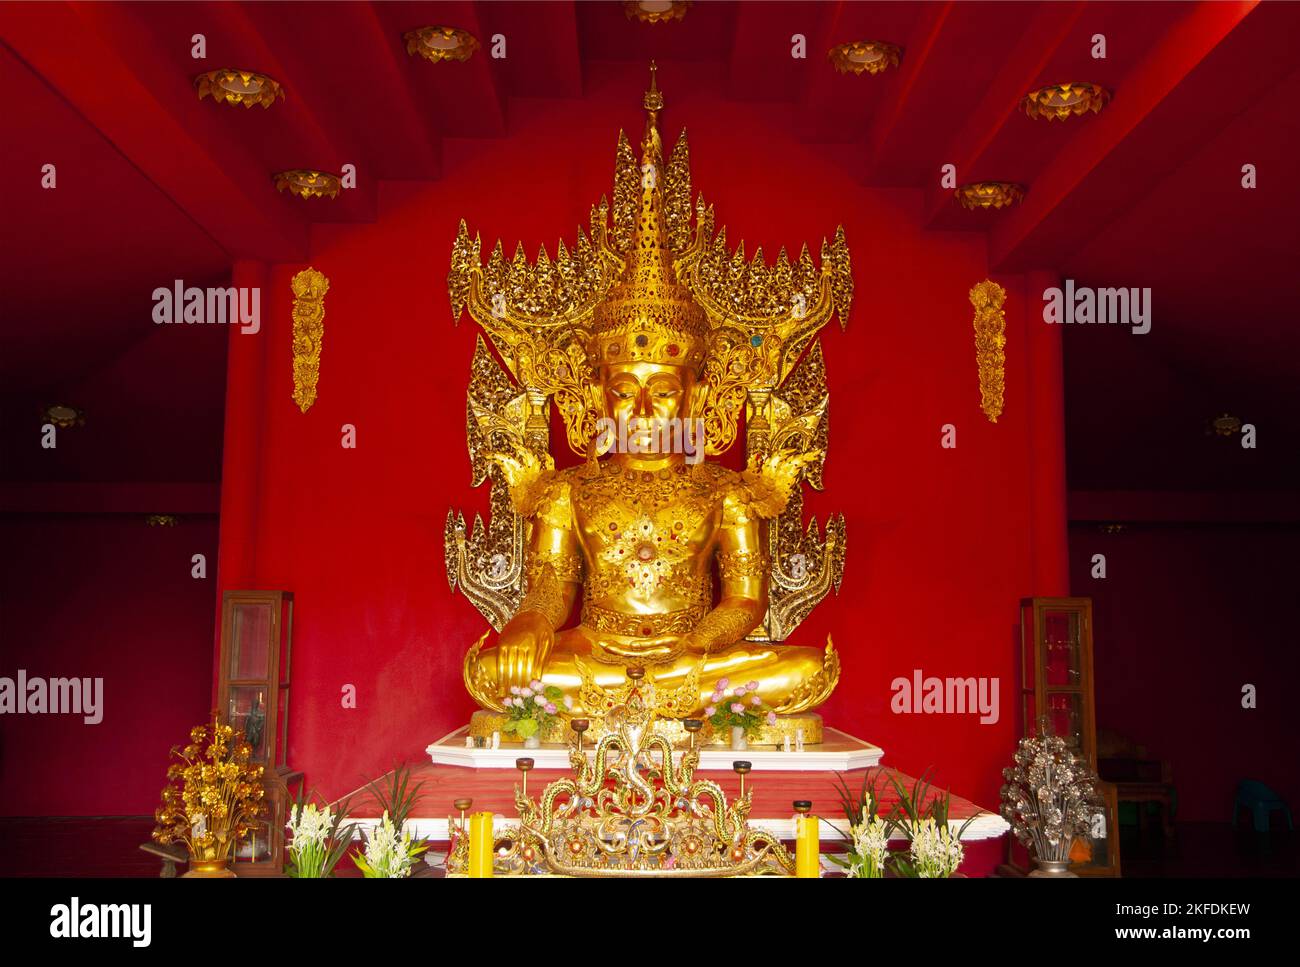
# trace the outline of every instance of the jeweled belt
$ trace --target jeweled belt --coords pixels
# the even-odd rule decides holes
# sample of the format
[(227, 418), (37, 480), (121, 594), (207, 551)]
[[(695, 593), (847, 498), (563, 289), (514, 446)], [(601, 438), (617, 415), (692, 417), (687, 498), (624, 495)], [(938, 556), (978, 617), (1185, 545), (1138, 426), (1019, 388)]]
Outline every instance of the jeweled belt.
[[(699, 605), (676, 611), (654, 614), (635, 614), (616, 611), (584, 602), (580, 621), (584, 626), (603, 632), (637, 638), (651, 638), (666, 635), (684, 635), (697, 625), (708, 610), (707, 606)], [(593, 657), (604, 661), (621, 662), (629, 660), (629, 656), (594, 652)], [(669, 654), (648, 659), (651, 663), (658, 664), (673, 660), (684, 650), (678, 647)], [(628, 651), (635, 651), (634, 644)]]

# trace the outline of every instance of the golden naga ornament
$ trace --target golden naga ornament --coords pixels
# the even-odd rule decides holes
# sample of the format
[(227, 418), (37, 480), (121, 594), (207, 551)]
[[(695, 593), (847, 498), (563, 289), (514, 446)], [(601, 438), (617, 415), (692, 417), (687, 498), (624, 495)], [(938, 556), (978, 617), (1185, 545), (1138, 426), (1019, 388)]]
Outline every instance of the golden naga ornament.
[[(618, 136), (613, 202), (602, 199), (574, 244), (528, 261), (521, 247), (507, 260), (498, 241), (484, 264), (481, 240), (461, 224), (453, 246), (448, 285), (454, 319), (466, 308), (483, 332), (472, 360), (466, 423), (473, 485), (491, 482), (490, 522), (449, 512), (445, 534), (447, 579), (472, 601), (500, 636), (473, 644), (464, 662), (465, 686), (483, 709), (502, 713), (518, 692), (540, 682), (560, 688), (577, 714), (598, 715), (626, 697), (628, 667), (645, 666), (661, 718), (698, 716), (729, 679), (757, 682), (765, 705), (783, 715), (807, 712), (829, 696), (840, 676), (836, 649), (784, 645), (788, 635), (842, 578), (845, 541), (844, 517), (802, 524), (802, 484), (821, 490), (827, 439), (828, 397), (818, 333), (835, 315), (846, 325), (854, 288), (842, 226), (822, 247), (818, 266), (805, 246), (796, 260), (781, 251), (774, 264), (730, 247), (702, 198), (692, 201), (689, 151), (684, 131), (666, 163), (657, 123), (664, 105), (653, 67), (639, 159), (625, 134)], [(551, 402), (562, 416), (567, 445), (584, 462), (557, 470), (549, 440)], [(744, 412), (746, 470), (734, 472), (709, 459), (735, 445)], [(564, 627), (579, 601), (579, 622)]]
[(1044, 118), (1048, 120), (1065, 119), (1073, 115), (1082, 115), (1089, 112), (1098, 113), (1109, 102), (1111, 95), (1109, 91), (1093, 83), (1068, 83), (1044, 87), (1029, 93), (1021, 100), (1021, 107), (1030, 118)]
[(324, 298), (329, 289), (329, 281), (322, 273), (311, 267), (296, 273), (291, 282), (294, 298), (292, 311), (293, 329), (293, 399), (304, 414), (317, 399), (317, 387), (323, 338)]
[[(765, 874), (794, 875), (795, 860), (772, 833), (748, 826), (753, 786), (729, 803), (719, 783), (694, 776), (701, 753), (694, 747), (680, 753), (655, 727), (654, 701), (646, 696), (647, 689), (634, 682), (624, 700), (605, 714), (606, 733), (597, 743), (591, 759), (576, 747), (570, 748), (571, 776), (551, 782), (535, 800), (517, 786), (515, 800), (520, 822), (506, 827), (493, 842), (493, 873), (501, 876), (540, 874), (605, 878), (670, 877), (698, 878)], [(469, 836), (454, 819), (448, 822), (454, 834), (446, 868), (451, 875), (463, 875), (469, 870)]]
[(975, 309), (974, 323), (977, 364), (981, 394), (981, 409), (994, 424), (1003, 411), (1005, 376), (1005, 316), (1002, 308), (1006, 298), (1005, 288), (986, 279), (972, 288), (968, 297)]
[(209, 95), (215, 102), (233, 105), (242, 105), (247, 109), (259, 103), (264, 109), (270, 107), (277, 99), (283, 100), (285, 96), (283, 88), (275, 79), (258, 72), (232, 69), (220, 69), (200, 74), (194, 78), (194, 84), (200, 100)]

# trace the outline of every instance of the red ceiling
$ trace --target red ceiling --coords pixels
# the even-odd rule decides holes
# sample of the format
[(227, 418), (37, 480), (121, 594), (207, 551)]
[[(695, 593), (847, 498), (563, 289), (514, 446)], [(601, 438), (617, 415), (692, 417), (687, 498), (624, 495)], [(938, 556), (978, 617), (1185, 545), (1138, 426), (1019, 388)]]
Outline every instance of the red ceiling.
[[(1072, 485), (1085, 487), (1266, 488), (1300, 481), (1295, 365), (1300, 356), (1292, 262), (1300, 241), (1300, 189), (1293, 178), (1300, 79), (1289, 44), (1300, 32), (1300, 5), (1237, 3), (695, 3), (682, 22), (648, 26), (628, 19), (618, 3), (10, 3), (0, 8), (0, 78), (5, 88), (3, 295), (5, 446), (27, 431), (26, 410), (57, 393), (115, 393), (150, 382), (130, 427), (147, 426), (146, 411), (169, 396), (191, 400), (185, 419), (204, 428), (203, 458), (134, 455), (133, 472), (162, 479), (216, 479), (222, 354), (181, 360), (181, 347), (135, 348), (152, 331), (138, 324), (157, 278), (219, 279), (237, 255), (289, 262), (304, 257), (310, 222), (372, 220), (378, 181), (437, 179), (448, 139), (505, 137), (515, 98), (578, 98), (603, 61), (689, 63), (733, 98), (761, 101), (800, 138), (821, 144), (867, 184), (915, 190), (919, 215), (933, 231), (984, 231), (995, 270), (1059, 269), (1083, 283), (1151, 286), (1156, 315), (1151, 336), (1118, 331), (1067, 331), (1067, 392)], [(233, 110), (195, 99), (192, 75), (217, 66), (247, 66), (284, 80), (287, 98), (272, 109)], [(1116, 91), (1104, 113), (1063, 123), (1032, 121), (1017, 110), (1019, 97), (1037, 85), (1068, 79), (1094, 80)], [(464, 27), (485, 46), (470, 62), (436, 69), (404, 52), (402, 31), (434, 22)], [(358, 167), (359, 188), (334, 202), (306, 202), (275, 194), (270, 174), (287, 167), (338, 168), (349, 161)], [(959, 180), (1014, 180), (1029, 188), (1023, 206), (1004, 212), (965, 212), (938, 186), (940, 167), (957, 164)], [(874, 77), (839, 76), (825, 62), (828, 46), (856, 39), (891, 40), (905, 50), (899, 69)], [(1269, 426), (1267, 449), (1255, 455), (1208, 456), (1201, 421), (1226, 410)], [(58, 191), (39, 191), (37, 171), (47, 161), (61, 165)], [(1237, 184), (1245, 161), (1259, 165), (1259, 189), (1244, 192)], [(47, 472), (6, 459), (8, 479)], [(207, 37), (207, 61), (189, 56), (194, 33)], [(486, 55), (497, 33), (508, 45), (504, 62)], [(1107, 38), (1106, 60), (1089, 56), (1096, 33)], [(790, 57), (795, 34), (807, 40), (807, 60)], [(55, 475), (94, 476), (69, 464)]]

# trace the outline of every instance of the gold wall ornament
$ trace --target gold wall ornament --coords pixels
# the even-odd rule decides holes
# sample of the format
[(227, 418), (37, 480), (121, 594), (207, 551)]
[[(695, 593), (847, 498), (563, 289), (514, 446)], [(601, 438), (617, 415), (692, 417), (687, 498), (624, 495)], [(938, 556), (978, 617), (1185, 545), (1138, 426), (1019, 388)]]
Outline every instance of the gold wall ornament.
[(968, 297), (975, 309), (974, 324), (977, 364), (982, 401), (981, 408), (993, 424), (1003, 411), (1005, 371), (1005, 316), (1002, 308), (1006, 298), (1005, 288), (986, 279), (972, 288)]
[(965, 184), (956, 189), (955, 195), (962, 207), (970, 210), (1008, 207), (1021, 201), (1025, 193), (1024, 187), (1014, 183), (988, 181)]
[[(703, 878), (762, 874), (793, 875), (795, 860), (771, 832), (749, 826), (753, 786), (729, 803), (719, 783), (695, 776), (701, 754), (697, 748), (680, 751), (655, 728), (656, 712), (643, 687), (632, 681), (625, 698), (604, 717), (609, 730), (596, 743), (591, 759), (575, 747), (570, 749), (571, 775), (551, 782), (535, 800), (516, 786), (517, 824), (507, 826), (494, 840), (494, 873), (501, 875), (551, 875), (612, 878)], [(468, 837), (457, 835), (447, 860), (448, 873), (464, 876), (469, 866)]]
[(1044, 118), (1048, 120), (1065, 119), (1073, 115), (1080, 115), (1090, 112), (1097, 113), (1111, 100), (1111, 93), (1098, 85), (1089, 83), (1066, 83), (1044, 87), (1029, 93), (1021, 100), (1021, 107), (1030, 118)]
[(682, 20), (692, 4), (692, 0), (624, 0), (623, 5), (626, 17), (646, 23), (661, 23)]
[(277, 189), (282, 192), (286, 190), (299, 198), (314, 198), (327, 197), (333, 199), (340, 193), (341, 181), (338, 175), (312, 169), (293, 169), (276, 173), (272, 178)]
[(292, 310), (293, 330), (293, 399), (304, 414), (313, 405), (317, 397), (317, 387), (323, 338), (324, 298), (329, 289), (329, 281), (322, 273), (311, 267), (296, 273), (291, 282), (294, 299)]
[(277, 100), (284, 100), (285, 94), (281, 84), (267, 75), (258, 72), (234, 69), (220, 69), (196, 75), (193, 82), (200, 100), (209, 95), (215, 102), (236, 105), (243, 105), (246, 109), (258, 104), (267, 109)]
[(146, 516), (146, 525), (153, 527), (174, 527), (178, 524), (178, 519), (175, 515), (163, 514), (155, 514)]
[(828, 58), (837, 72), (859, 75), (865, 73), (876, 75), (891, 67), (899, 67), (902, 51), (900, 47), (894, 44), (880, 41), (857, 41), (832, 47), (828, 52)]
[(449, 61), (467, 62), (480, 47), (478, 40), (467, 31), (447, 26), (427, 26), (407, 31), (403, 35), (408, 54), (420, 56), (433, 63)]

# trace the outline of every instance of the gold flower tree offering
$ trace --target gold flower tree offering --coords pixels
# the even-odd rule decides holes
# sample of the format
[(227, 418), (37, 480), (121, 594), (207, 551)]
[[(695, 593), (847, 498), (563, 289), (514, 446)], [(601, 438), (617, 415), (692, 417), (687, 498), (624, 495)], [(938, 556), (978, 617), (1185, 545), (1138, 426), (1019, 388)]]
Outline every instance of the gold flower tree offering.
[(235, 844), (254, 829), (264, 807), (263, 766), (251, 762), (252, 749), (243, 732), (221, 722), (215, 711), (210, 725), (195, 726), (190, 733), (190, 743), (183, 748), (173, 747), (171, 752), (179, 761), (171, 763), (167, 771), (168, 784), (162, 790), (162, 804), (155, 812), (156, 825), (151, 838), (161, 844), (183, 843), (190, 855), (188, 877), (234, 877), (230, 865)]

